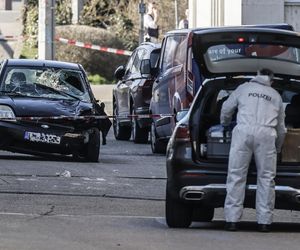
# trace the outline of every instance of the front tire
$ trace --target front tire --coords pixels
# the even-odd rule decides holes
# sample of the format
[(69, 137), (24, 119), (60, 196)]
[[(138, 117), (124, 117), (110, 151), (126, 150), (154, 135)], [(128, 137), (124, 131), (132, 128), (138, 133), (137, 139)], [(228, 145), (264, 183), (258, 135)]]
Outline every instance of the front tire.
[(89, 135), (89, 141), (85, 147), (84, 157), (85, 161), (90, 162), (98, 162), (99, 158), (100, 148), (100, 134), (99, 129), (95, 128), (93, 128), (91, 133)]
[(186, 204), (183, 203), (178, 200), (173, 199), (167, 191), (166, 194), (165, 213), (167, 225), (171, 228), (188, 228), (190, 225), (192, 221), (192, 208), (190, 205)]
[(114, 100), (113, 107), (113, 114), (114, 116), (113, 121), (113, 125), (114, 135), (116, 140), (124, 140), (128, 141), (130, 139), (131, 135), (131, 128), (128, 126), (120, 126), (120, 123), (118, 119), (118, 114), (117, 105), (115, 101)]

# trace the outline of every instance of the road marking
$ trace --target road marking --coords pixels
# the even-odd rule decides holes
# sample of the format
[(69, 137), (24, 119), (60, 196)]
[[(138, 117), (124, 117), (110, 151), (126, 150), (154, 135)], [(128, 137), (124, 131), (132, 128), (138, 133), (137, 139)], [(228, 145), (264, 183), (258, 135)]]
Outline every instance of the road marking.
[[(118, 219), (122, 218), (131, 219), (153, 219), (161, 222), (165, 220), (165, 218), (163, 217), (149, 216), (145, 216), (127, 215), (85, 215), (67, 214), (50, 214), (52, 215), (48, 215), (48, 217), (90, 217), (109, 218), (114, 218)], [(4, 212), (0, 212), (0, 216), (4, 215), (5, 216), (31, 216), (33, 217), (40, 216), (43, 214), (33, 213), (20, 213)]]

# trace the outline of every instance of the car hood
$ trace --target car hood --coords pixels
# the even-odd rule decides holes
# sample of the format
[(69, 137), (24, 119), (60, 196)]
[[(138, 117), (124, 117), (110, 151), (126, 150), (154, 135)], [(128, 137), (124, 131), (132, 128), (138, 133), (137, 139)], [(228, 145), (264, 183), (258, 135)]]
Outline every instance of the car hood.
[[(193, 36), (193, 46), (192, 44), (193, 53), (201, 72), (205, 78), (210, 78), (222, 76), (249, 75), (256, 75), (257, 71), (263, 68), (270, 68), (278, 77), (286, 77), (296, 79), (300, 79), (300, 37), (298, 33), (290, 31), (266, 28), (222, 28), (195, 32)], [(283, 54), (291, 51), (293, 52), (293, 59), (289, 59), (287, 55)]]
[(16, 117), (28, 117), (32, 116), (37, 117), (67, 116), (90, 115), (92, 114), (92, 104), (79, 101), (80, 100), (64, 100), (46, 99), (26, 97), (15, 96), (0, 96), (0, 104), (6, 105), (11, 107), (15, 113)]

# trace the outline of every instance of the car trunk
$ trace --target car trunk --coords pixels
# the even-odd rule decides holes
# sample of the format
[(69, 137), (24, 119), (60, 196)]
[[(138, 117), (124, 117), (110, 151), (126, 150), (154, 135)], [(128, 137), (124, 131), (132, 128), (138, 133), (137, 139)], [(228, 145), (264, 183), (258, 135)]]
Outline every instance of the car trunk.
[[(293, 96), (297, 97), (300, 93), (300, 52), (299, 54), (300, 38), (294, 33), (267, 29), (269, 30), (262, 29), (258, 31), (250, 29), (246, 31), (241, 29), (236, 29), (227, 31), (214, 31), (205, 33), (201, 32), (194, 37), (194, 45), (193, 49), (196, 60), (202, 73), (206, 79), (203, 83), (196, 97), (191, 110), (189, 123), (190, 128), (194, 159), (194, 161), (227, 163), (228, 159), (231, 140), (231, 131), (224, 133), (220, 124), (220, 115), (222, 104), (234, 89), (241, 84), (251, 79), (257, 72), (260, 68), (270, 68), (275, 74), (275, 80), (272, 86), (281, 94), (286, 109), (286, 125), (289, 130), (283, 149), (282, 154), (279, 158), (279, 165), (286, 166), (283, 168), (287, 171), (289, 167), (294, 168), (300, 164), (300, 117), (300, 100), (298, 105), (297, 101), (293, 103)], [(235, 126), (236, 115), (234, 114), (231, 129)]]
[[(227, 163), (228, 161), (231, 138), (231, 131), (235, 127), (236, 115), (233, 115), (233, 119), (231, 125), (231, 130), (223, 133), (223, 128), (220, 124), (220, 115), (222, 104), (226, 98), (226, 93), (230, 94), (237, 86), (249, 80), (249, 77), (239, 77), (237, 78), (223, 78), (208, 80), (200, 91), (194, 104), (190, 116), (190, 123), (191, 139), (193, 143), (194, 159), (196, 161), (206, 162)], [(300, 164), (300, 106), (292, 107), (296, 103), (293, 103), (294, 97), (300, 97), (300, 82), (295, 80), (281, 79), (276, 79), (273, 86), (282, 96), (286, 112), (286, 116), (285, 120), (288, 131), (282, 151), (281, 155), (278, 155), (278, 165), (284, 166), (284, 170), (288, 170), (289, 165), (293, 169)], [(294, 109), (290, 113), (290, 108)]]

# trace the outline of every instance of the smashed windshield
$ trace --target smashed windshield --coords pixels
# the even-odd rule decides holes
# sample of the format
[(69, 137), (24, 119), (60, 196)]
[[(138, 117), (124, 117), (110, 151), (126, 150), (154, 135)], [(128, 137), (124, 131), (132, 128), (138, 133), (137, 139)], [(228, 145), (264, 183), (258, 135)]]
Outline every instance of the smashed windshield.
[(206, 54), (210, 61), (215, 62), (223, 60), (227, 60), (249, 58), (264, 58), (278, 60), (286, 61), (299, 64), (300, 63), (299, 52), (299, 48), (278, 45), (266, 44), (246, 44), (222, 44), (209, 47)]
[(4, 75), (4, 78), (1, 85), (0, 90), (2, 92), (13, 94), (19, 94), (24, 96), (45, 98), (58, 99), (72, 99), (84, 101), (90, 101), (89, 94), (83, 81), (83, 77), (81, 72), (77, 70), (54, 68), (19, 68), (8, 67)]

